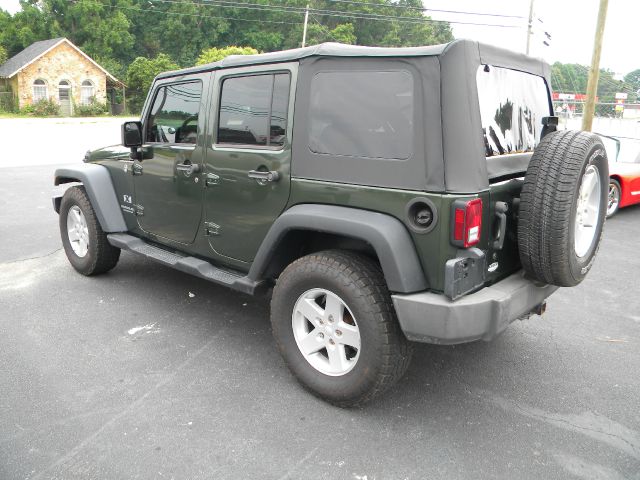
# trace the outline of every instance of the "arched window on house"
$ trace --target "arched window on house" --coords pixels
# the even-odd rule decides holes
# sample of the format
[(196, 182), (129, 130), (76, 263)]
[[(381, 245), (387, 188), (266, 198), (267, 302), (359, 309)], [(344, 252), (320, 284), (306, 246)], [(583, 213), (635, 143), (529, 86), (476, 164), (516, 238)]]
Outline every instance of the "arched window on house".
[(89, 80), (84, 80), (81, 85), (81, 105), (90, 105), (92, 100), (95, 95), (95, 91), (94, 84)]
[(47, 83), (42, 79), (36, 79), (33, 83), (33, 104), (41, 100), (48, 98), (47, 87)]

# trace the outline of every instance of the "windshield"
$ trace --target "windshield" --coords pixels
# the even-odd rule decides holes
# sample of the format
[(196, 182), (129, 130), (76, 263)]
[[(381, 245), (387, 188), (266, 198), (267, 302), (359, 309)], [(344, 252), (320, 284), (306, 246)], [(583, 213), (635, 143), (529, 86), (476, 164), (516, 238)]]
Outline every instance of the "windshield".
[(614, 137), (602, 135), (599, 135), (605, 147), (605, 148), (609, 162), (614, 163), (631, 163), (640, 164), (640, 139), (619, 137)]

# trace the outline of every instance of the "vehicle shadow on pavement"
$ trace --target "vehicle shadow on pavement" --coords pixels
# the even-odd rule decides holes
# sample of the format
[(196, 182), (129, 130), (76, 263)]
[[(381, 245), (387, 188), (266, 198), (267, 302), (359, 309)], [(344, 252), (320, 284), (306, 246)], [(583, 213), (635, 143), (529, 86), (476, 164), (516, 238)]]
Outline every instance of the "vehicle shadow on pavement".
[[(194, 331), (205, 337), (222, 335), (221, 342), (227, 342), (234, 338), (241, 347), (237, 357), (244, 357), (238, 364), (238, 368), (252, 368), (267, 377), (279, 377), (286, 383), (287, 395), (296, 395), (314, 404), (318, 401), (301, 388), (281, 360), (271, 333), (269, 317), (269, 297), (251, 297), (124, 253), (121, 262), (109, 276), (119, 283), (136, 284), (137, 296), (147, 303), (162, 299), (161, 309), (180, 311), (180, 316), (174, 316), (174, 327), (179, 328), (187, 324), (199, 324), (201, 328)], [(360, 410), (365, 416), (368, 410), (379, 416), (403, 406), (412, 406), (415, 414), (422, 416), (433, 412), (436, 405), (446, 406), (449, 415), (457, 415), (463, 407), (456, 396), (469, 397), (478, 385), (487, 390), (508, 390), (512, 387), (534, 388), (537, 380), (522, 370), (542, 368), (548, 372), (548, 365), (539, 365), (536, 356), (541, 359), (555, 353), (553, 345), (539, 345), (540, 338), (519, 330), (518, 321), (503, 334), (492, 342), (480, 341), (468, 344), (449, 346), (414, 344), (414, 356), (408, 371), (395, 389)], [(141, 318), (139, 323), (151, 322)], [(327, 404), (324, 408), (334, 409)]]

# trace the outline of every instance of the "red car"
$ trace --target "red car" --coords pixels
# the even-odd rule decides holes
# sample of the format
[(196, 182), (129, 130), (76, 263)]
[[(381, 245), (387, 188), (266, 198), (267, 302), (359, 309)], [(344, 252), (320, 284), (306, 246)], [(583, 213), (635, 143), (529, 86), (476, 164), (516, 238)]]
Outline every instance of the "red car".
[(635, 204), (640, 204), (640, 139), (607, 136), (599, 134), (603, 140), (609, 160), (610, 179), (609, 190), (609, 198), (607, 210), (607, 218), (612, 216), (621, 208)]

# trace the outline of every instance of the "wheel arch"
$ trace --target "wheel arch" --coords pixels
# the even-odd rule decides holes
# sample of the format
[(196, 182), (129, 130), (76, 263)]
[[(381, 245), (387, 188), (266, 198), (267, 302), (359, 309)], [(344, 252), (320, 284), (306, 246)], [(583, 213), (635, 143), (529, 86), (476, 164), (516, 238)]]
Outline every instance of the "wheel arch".
[(616, 174), (611, 174), (610, 177), (610, 179), (615, 180), (618, 182), (621, 188), (621, 192), (622, 191), (623, 181), (622, 177), (620, 175)]
[[(83, 184), (103, 231), (108, 233), (128, 231), (127, 229), (108, 170), (104, 166), (92, 164), (84, 164), (56, 169), (54, 176), (54, 186), (77, 182)], [(60, 197), (55, 197), (53, 200), (54, 208), (59, 214), (60, 202)]]
[(616, 180), (620, 187), (620, 191), (619, 208), (627, 206), (629, 202), (625, 195), (627, 192), (627, 183), (626, 185), (627, 180), (626, 178), (616, 173), (612, 173), (614, 174), (610, 174), (610, 180)]
[(277, 277), (282, 270), (295, 259), (315, 251), (337, 248), (360, 251), (373, 257), (379, 262), (390, 290), (394, 292), (410, 293), (427, 289), (428, 285), (412, 240), (405, 226), (398, 220), (391, 216), (380, 213), (345, 207), (313, 204), (302, 204), (292, 207), (283, 213), (274, 223), (267, 234), (257, 253), (248, 275), (253, 280)]

